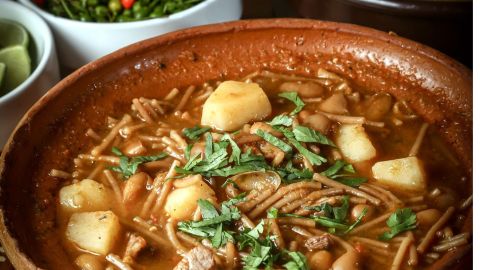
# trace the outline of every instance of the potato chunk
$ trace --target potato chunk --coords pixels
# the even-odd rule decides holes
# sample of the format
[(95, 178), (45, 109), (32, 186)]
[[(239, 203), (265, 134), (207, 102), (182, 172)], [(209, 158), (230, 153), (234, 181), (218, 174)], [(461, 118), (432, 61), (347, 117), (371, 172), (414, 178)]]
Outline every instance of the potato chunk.
[(369, 160), (376, 156), (376, 150), (370, 140), (362, 125), (356, 124), (345, 124), (340, 126), (338, 131), (337, 138), (337, 144), (342, 154), (351, 162), (360, 162)]
[(112, 211), (99, 211), (95, 212), (74, 213), (71, 217), (67, 226), (66, 235), (68, 239), (81, 248), (97, 254), (106, 255), (110, 252), (115, 243), (119, 237), (121, 229), (120, 223), (118, 218)]
[(167, 198), (165, 206), (165, 211), (173, 218), (177, 220), (181, 220), (190, 219), (193, 213), (197, 207), (197, 203), (198, 199), (208, 199), (215, 200), (215, 192), (204, 182), (202, 181), (195, 184), (190, 185), (185, 187), (176, 189), (171, 192)]
[(267, 96), (257, 83), (248, 83), (233, 81), (225, 81), (219, 85), (206, 101), (203, 108), (201, 123), (203, 125), (207, 125), (220, 130), (229, 131), (237, 130), (250, 121), (261, 120), (271, 114), (271, 105)]
[(64, 187), (60, 189), (59, 196), (62, 211), (63, 210), (69, 212), (101, 211), (110, 209), (113, 199), (111, 190), (107, 188), (102, 184), (90, 179), (85, 179), (81, 181)]
[(408, 157), (399, 159), (377, 162), (372, 168), (373, 177), (382, 183), (392, 186), (394, 186), (414, 191), (422, 191), (426, 188), (425, 175), (422, 163), (417, 157)]

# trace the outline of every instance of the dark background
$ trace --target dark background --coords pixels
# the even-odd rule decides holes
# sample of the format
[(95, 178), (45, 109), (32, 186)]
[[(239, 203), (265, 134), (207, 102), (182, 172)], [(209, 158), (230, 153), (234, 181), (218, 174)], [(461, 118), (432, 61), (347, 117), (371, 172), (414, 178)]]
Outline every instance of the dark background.
[(472, 69), (473, 53), (473, 0), (339, 0), (243, 0), (243, 19), (292, 17), (303, 18), (311, 18), (330, 21), (346, 22), (370, 27), (387, 32), (391, 31), (400, 36), (414, 40), (434, 48), (454, 58), (468, 67)]

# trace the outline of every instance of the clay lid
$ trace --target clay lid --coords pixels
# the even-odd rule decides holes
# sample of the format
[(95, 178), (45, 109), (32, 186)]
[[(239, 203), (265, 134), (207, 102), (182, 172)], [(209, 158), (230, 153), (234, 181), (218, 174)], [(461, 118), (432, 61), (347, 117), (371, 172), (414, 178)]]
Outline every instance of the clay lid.
[[(51, 168), (66, 168), (65, 160), (70, 160), (82, 148), (92, 146), (83, 139), (86, 129), (102, 126), (107, 115), (118, 114), (127, 109), (133, 97), (156, 97), (175, 87), (181, 88), (192, 84), (196, 85), (208, 80), (235, 79), (260, 69), (314, 76), (317, 69), (321, 67), (350, 79), (353, 84), (374, 91), (389, 92), (398, 98), (408, 100), (417, 112), (438, 129), (455, 151), (471, 176), (472, 165), (472, 72), (439, 52), (416, 43), (378, 31), (353, 25), (307, 20), (278, 19), (268, 20), (242, 21), (198, 27), (172, 33), (134, 44), (104, 57), (81, 68), (55, 86), (22, 119), (2, 153), (0, 167), (0, 237), (13, 264), (19, 269), (33, 269), (37, 267), (52, 269), (69, 269), (73, 267), (55, 234), (55, 196), (61, 183), (47, 174)], [(452, 256), (464, 254), (457, 252), (444, 260), (449, 263)]]

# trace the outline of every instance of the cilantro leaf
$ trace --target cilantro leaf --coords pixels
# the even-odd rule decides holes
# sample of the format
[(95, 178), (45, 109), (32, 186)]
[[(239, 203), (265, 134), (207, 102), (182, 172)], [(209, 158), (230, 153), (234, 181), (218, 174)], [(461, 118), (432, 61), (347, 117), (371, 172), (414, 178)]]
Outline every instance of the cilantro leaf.
[(368, 212), (367, 208), (364, 208), (361, 213), (360, 215), (353, 224), (350, 225), (348, 229), (344, 232), (345, 234), (350, 232), (352, 230), (361, 222), (363, 218), (367, 213)]
[(222, 141), (227, 141), (230, 143), (232, 150), (232, 154), (229, 160), (230, 162), (235, 161), (235, 162), (238, 166), (240, 164), (241, 150), (234, 140), (227, 134), (226, 134), (222, 137)]
[(152, 161), (156, 161), (165, 158), (169, 154), (162, 152), (156, 155), (148, 156), (138, 156), (130, 158), (126, 156), (122, 153), (120, 149), (113, 147), (112, 152), (120, 158), (119, 166), (110, 167), (110, 169), (114, 171), (122, 174), (124, 179), (128, 178), (137, 172), (138, 166), (144, 163)]
[(313, 175), (313, 172), (306, 168), (304, 169), (298, 169), (294, 167), (293, 166), (291, 161), (292, 160), (288, 161), (284, 168), (277, 168), (277, 173), (281, 176), (283, 181), (287, 183), (290, 183), (297, 182), (297, 180), (308, 180), (312, 179)]
[(209, 127), (201, 127), (197, 125), (192, 128), (187, 128), (183, 129), (182, 133), (191, 140), (195, 140), (199, 139), (200, 135), (211, 130), (211, 128)]
[(301, 154), (306, 158), (307, 158), (312, 165), (320, 165), (328, 160), (325, 159), (325, 158), (310, 151), (304, 147), (303, 146), (300, 142), (295, 139), (295, 136), (293, 132), (283, 127), (276, 127), (276, 129), (282, 132), (288, 140), (299, 152)]
[(308, 264), (307, 263), (307, 259), (302, 253), (298, 252), (287, 252), (288, 256), (293, 260), (288, 261), (287, 263), (283, 265), (287, 270), (309, 270)]
[(201, 199), (200, 198), (197, 202), (197, 203), (200, 208), (201, 214), (203, 219), (211, 219), (219, 216), (219, 215), (216, 209), (212, 203), (207, 200)]
[(416, 214), (409, 208), (404, 208), (402, 209), (397, 209), (389, 218), (386, 222), (389, 228), (390, 228), (390, 232), (386, 232), (380, 235), (379, 239), (384, 241), (389, 240), (401, 233), (405, 231), (416, 229)]
[(269, 209), (268, 208), (267, 214), (267, 218), (273, 218), (273, 219), (278, 217), (278, 209), (273, 207)]
[(293, 130), (294, 135), (296, 139), (297, 140), (301, 142), (319, 143), (325, 145), (336, 147), (335, 145), (329, 138), (317, 131), (304, 126), (297, 125)]
[(339, 182), (348, 186), (354, 187), (358, 187), (362, 184), (368, 181), (366, 180), (368, 179), (361, 177), (344, 177), (340, 178), (336, 178), (335, 180)]
[[(331, 178), (343, 184), (353, 187), (357, 187), (361, 185), (363, 183), (367, 182), (367, 179), (362, 177), (351, 177), (353, 176), (349, 175), (355, 173), (355, 170), (352, 165), (345, 162), (341, 160), (337, 160), (333, 165), (326, 170), (321, 173), (323, 175)], [(342, 170), (350, 174), (340, 174), (338, 173)]]
[(256, 132), (257, 135), (261, 137), (266, 141), (283, 151), (287, 153), (289, 153), (292, 151), (292, 147), (283, 141), (269, 133), (264, 131), (260, 129), (259, 128)]
[(288, 127), (292, 125), (293, 121), (293, 120), (290, 116), (284, 115), (279, 115), (275, 117), (268, 123), (268, 124), (272, 126), (282, 125)]
[(277, 95), (279, 96), (289, 100), (294, 103), (296, 107), (290, 114), (290, 115), (294, 115), (301, 111), (305, 105), (305, 104), (298, 95), (298, 93), (296, 92), (284, 92)]

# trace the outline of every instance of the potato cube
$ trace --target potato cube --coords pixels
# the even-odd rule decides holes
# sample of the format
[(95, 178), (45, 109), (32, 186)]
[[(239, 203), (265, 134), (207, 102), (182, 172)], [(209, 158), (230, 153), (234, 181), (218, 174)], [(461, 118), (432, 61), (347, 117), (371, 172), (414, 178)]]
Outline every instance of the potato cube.
[(203, 125), (207, 125), (220, 130), (229, 131), (237, 130), (250, 121), (261, 120), (270, 115), (271, 111), (271, 105), (267, 96), (257, 83), (248, 83), (233, 81), (225, 81), (219, 85), (206, 101), (203, 108), (201, 123)]
[(372, 168), (373, 177), (378, 180), (378, 181), (387, 185), (394, 186), (414, 191), (422, 191), (426, 188), (425, 175), (422, 163), (417, 157), (408, 157), (399, 159), (377, 162)]
[(104, 186), (104, 185), (93, 180), (85, 179), (81, 181), (61, 188), (59, 195), (61, 209), (70, 212), (100, 211), (111, 209), (111, 203), (113, 200), (112, 191)]
[(339, 127), (337, 138), (337, 144), (342, 154), (348, 161), (353, 162), (360, 162), (369, 160), (376, 156), (376, 150), (370, 140), (362, 125), (358, 124), (344, 124)]
[(197, 207), (197, 201), (200, 199), (208, 199), (215, 200), (215, 192), (204, 182), (202, 181), (195, 184), (181, 188), (176, 189), (171, 192), (167, 198), (165, 206), (165, 211), (173, 218), (177, 220), (183, 220), (190, 219)]
[(120, 235), (121, 227), (118, 217), (112, 211), (99, 211), (95, 212), (74, 213), (71, 217), (67, 226), (66, 235), (68, 239), (81, 248), (97, 254), (106, 255), (110, 252)]

